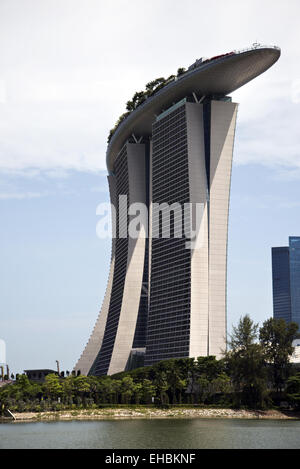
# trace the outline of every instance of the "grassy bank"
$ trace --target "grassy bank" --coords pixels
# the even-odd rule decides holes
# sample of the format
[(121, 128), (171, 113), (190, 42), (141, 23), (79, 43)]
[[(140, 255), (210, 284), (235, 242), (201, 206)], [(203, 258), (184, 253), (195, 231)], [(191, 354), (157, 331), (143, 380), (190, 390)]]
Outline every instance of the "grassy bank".
[(290, 411), (268, 410), (256, 410), (208, 408), (176, 408), (164, 409), (140, 407), (125, 407), (121, 408), (108, 408), (88, 410), (77, 410), (50, 412), (31, 412), (13, 413), (17, 422), (49, 421), (91, 420), (124, 419), (143, 419), (198, 418), (211, 418), (222, 419), (226, 418), (237, 419), (300, 419), (300, 413)]

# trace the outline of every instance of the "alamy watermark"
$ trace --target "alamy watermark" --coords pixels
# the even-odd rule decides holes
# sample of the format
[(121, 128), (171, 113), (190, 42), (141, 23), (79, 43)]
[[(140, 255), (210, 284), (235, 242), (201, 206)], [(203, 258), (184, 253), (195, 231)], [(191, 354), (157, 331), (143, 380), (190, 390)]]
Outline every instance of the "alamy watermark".
[[(150, 217), (147, 205), (139, 202), (128, 204), (128, 199), (127, 195), (120, 195), (117, 208), (114, 204), (102, 203), (98, 205), (96, 212), (101, 218), (97, 224), (96, 233), (99, 238), (130, 238), (135, 239), (148, 237), (151, 229), (151, 237), (157, 239), (184, 238), (186, 242), (186, 249), (198, 249), (203, 246), (205, 239), (204, 211), (205, 207), (203, 203), (183, 203), (175, 202), (171, 204), (165, 203), (152, 203), (150, 209)], [(149, 227), (149, 220), (151, 217), (151, 222)]]
[(0, 365), (6, 364), (6, 344), (4, 340), (0, 339)]

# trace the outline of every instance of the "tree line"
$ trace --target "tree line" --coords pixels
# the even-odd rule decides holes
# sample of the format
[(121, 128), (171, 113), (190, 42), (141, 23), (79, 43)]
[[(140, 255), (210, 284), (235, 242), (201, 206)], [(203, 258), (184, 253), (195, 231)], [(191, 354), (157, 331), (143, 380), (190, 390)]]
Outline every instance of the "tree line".
[(234, 327), (228, 342), (228, 350), (223, 352), (223, 358), (217, 361), (215, 356), (173, 359), (159, 362), (154, 365), (103, 377), (85, 376), (72, 374), (64, 378), (55, 374), (47, 375), (43, 384), (30, 381), (26, 375), (19, 375), (15, 383), (0, 388), (0, 409), (8, 408), (12, 411), (38, 411), (86, 408), (95, 408), (114, 405), (157, 405), (161, 406), (176, 405), (211, 405), (227, 407), (268, 408), (285, 401), (294, 408), (300, 408), (300, 373), (298, 367), (291, 364), (290, 359), (294, 351), (292, 343), (297, 336), (298, 325), (294, 323), (287, 324), (284, 320), (268, 319), (260, 328), (246, 315), (240, 319), (238, 325)]

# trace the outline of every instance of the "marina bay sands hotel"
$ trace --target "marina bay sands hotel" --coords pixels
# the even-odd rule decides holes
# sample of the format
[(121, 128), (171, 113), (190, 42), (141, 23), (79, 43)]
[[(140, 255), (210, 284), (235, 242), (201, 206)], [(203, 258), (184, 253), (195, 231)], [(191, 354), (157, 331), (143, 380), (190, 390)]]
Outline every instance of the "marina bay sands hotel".
[[(279, 47), (254, 44), (250, 49), (235, 51), (209, 59), (198, 59), (187, 71), (179, 68), (177, 76), (173, 76), (151, 89), (151, 82), (140, 100), (133, 103), (111, 134), (107, 152), (108, 181), (111, 201), (116, 210), (116, 220), (131, 221), (130, 207), (138, 202), (148, 208), (147, 219), (141, 224), (138, 236), (132, 237), (121, 232), (120, 226), (114, 227), (116, 235), (112, 240), (112, 250), (109, 276), (103, 304), (91, 336), (75, 368), (85, 375), (109, 375), (144, 364), (146, 367), (164, 359), (213, 355), (220, 358), (226, 346), (227, 248), (229, 203), (233, 150), (238, 106), (228, 95), (269, 69), (280, 57)], [(180, 238), (174, 231), (176, 212), (171, 217), (171, 233), (169, 237), (163, 236), (162, 219), (153, 209), (154, 204), (167, 204), (171, 207), (173, 203), (190, 206), (200, 204), (202, 208), (200, 228), (201, 242), (194, 248), (187, 247), (193, 216), (185, 217), (188, 228)], [(127, 205), (121, 215), (120, 198), (124, 196)]]

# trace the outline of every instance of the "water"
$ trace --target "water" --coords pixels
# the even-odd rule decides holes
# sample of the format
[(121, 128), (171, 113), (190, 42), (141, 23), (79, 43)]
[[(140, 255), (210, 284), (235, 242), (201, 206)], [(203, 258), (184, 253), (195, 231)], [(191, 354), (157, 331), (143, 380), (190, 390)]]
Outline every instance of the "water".
[(144, 448), (155, 449), (237, 449), (241, 448), (284, 449), (300, 449), (300, 421), (260, 420), (174, 419), (170, 420), (160, 419), (153, 420), (125, 420), (103, 421), (78, 421), (35, 423), (6, 423), (0, 424), (0, 449), (29, 448), (57, 448), (68, 449), (84, 448), (94, 449), (98, 448), (113, 449), (140, 449)]

